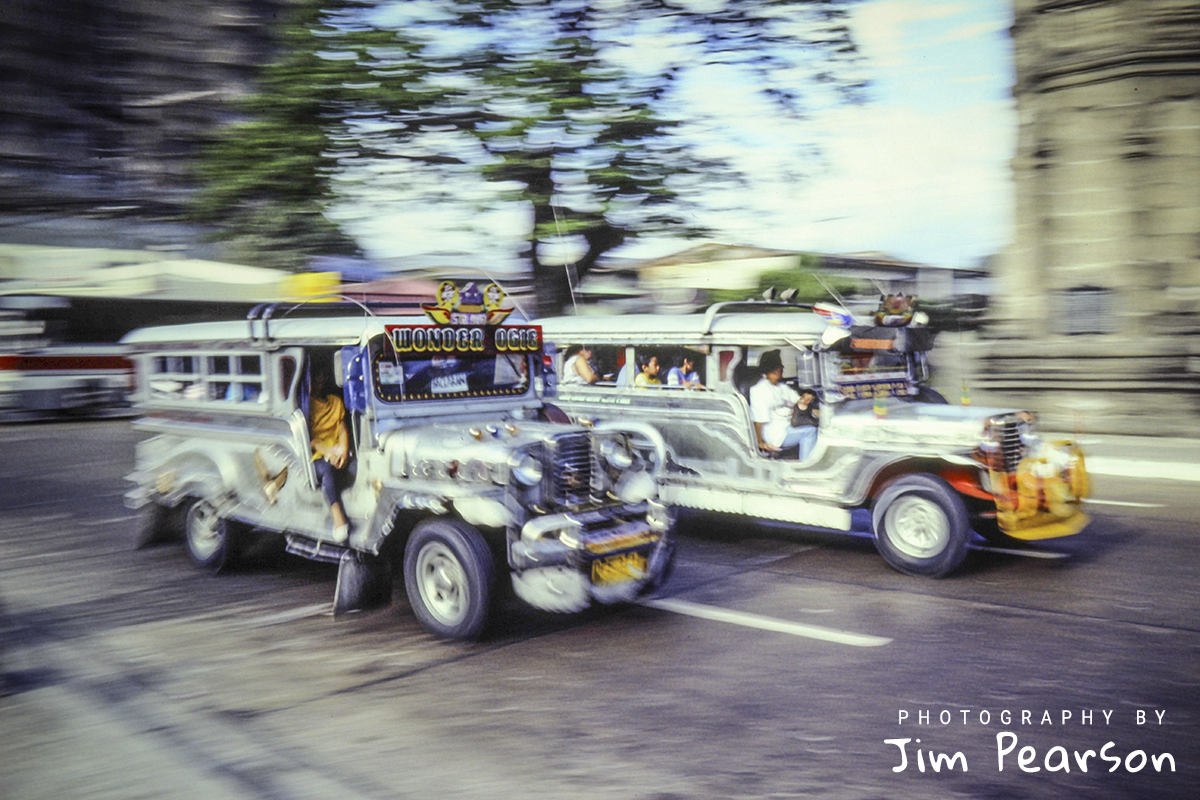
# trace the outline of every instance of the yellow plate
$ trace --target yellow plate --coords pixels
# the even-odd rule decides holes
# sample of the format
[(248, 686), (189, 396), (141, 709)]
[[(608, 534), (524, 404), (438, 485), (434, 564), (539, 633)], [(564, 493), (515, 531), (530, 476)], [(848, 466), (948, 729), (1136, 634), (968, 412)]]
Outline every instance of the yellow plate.
[(603, 585), (643, 579), (646, 574), (647, 558), (639, 552), (628, 552), (603, 559), (599, 559), (592, 562), (592, 582), (597, 585)]

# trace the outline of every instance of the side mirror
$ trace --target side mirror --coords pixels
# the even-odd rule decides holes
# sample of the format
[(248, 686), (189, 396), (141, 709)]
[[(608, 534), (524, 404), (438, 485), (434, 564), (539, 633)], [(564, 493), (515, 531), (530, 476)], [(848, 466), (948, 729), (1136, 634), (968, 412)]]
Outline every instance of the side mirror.
[(802, 386), (817, 386), (821, 383), (818, 368), (816, 355), (809, 350), (798, 351), (796, 362), (798, 383)]
[(557, 357), (557, 346), (552, 342), (543, 340), (542, 366), (543, 384), (543, 398), (554, 398), (557, 394), (557, 386), (558, 382), (556, 365)]

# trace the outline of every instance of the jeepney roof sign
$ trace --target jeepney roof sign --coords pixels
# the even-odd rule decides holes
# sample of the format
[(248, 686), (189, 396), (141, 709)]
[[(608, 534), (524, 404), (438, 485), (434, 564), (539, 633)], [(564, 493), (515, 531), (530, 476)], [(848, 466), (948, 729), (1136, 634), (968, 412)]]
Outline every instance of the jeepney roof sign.
[(514, 310), (502, 288), (494, 282), (480, 290), (474, 282), (468, 282), (460, 288), (454, 281), (443, 281), (439, 285), (434, 303), (422, 304), (422, 309), (429, 318), (438, 325), (480, 325), (495, 326), (503, 322)]

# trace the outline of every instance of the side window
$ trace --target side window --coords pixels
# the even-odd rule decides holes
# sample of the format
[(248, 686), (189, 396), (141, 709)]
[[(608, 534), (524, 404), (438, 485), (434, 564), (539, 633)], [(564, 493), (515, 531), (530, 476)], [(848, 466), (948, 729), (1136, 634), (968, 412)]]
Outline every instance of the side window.
[(673, 346), (659, 349), (659, 359), (661, 364), (660, 375), (663, 384), (669, 388), (701, 388), (706, 385), (707, 359), (707, 349)]
[(208, 400), (240, 403), (245, 402), (258, 402), (264, 399), (263, 391), (262, 358), (256, 354), (208, 355), (207, 360), (206, 391)]
[(255, 354), (221, 353), (204, 355), (190, 354), (166, 354), (153, 357), (148, 383), (151, 399), (189, 401), (205, 401), (217, 403), (258, 403), (265, 400), (261, 355)]
[(590, 357), (586, 360), (597, 377), (597, 385), (604, 386), (613, 385), (624, 362), (624, 348), (608, 345), (594, 345), (587, 349), (585, 345), (572, 344), (566, 347), (561, 362), (562, 375), (560, 379), (562, 383), (568, 385), (581, 383), (579, 379), (573, 378), (565, 372), (576, 357), (583, 357), (583, 352), (590, 352)]
[(625, 348), (609, 345), (596, 345), (593, 357), (593, 367), (599, 376), (601, 384), (612, 385), (625, 362)]
[(628, 366), (627, 377), (627, 385), (643, 388), (658, 388), (664, 384), (667, 370), (664, 366), (659, 347), (643, 347), (635, 348), (634, 363)]
[(167, 399), (188, 400), (201, 399), (203, 391), (202, 376), (195, 356), (171, 354), (154, 356), (148, 384), (152, 399)]

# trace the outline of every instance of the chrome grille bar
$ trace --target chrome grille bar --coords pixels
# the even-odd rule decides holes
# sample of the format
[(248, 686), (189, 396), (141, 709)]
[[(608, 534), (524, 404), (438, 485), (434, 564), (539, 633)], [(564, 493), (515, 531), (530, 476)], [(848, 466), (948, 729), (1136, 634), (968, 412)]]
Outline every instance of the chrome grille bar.
[(572, 432), (556, 435), (552, 441), (552, 464), (549, 489), (552, 502), (557, 505), (569, 507), (581, 505), (588, 502), (591, 490), (593, 457), (591, 438), (588, 432)]
[(1011, 472), (1015, 471), (1023, 455), (1024, 448), (1021, 439), (1017, 419), (1008, 417), (1003, 424), (1001, 436), (1001, 445), (1006, 471)]

